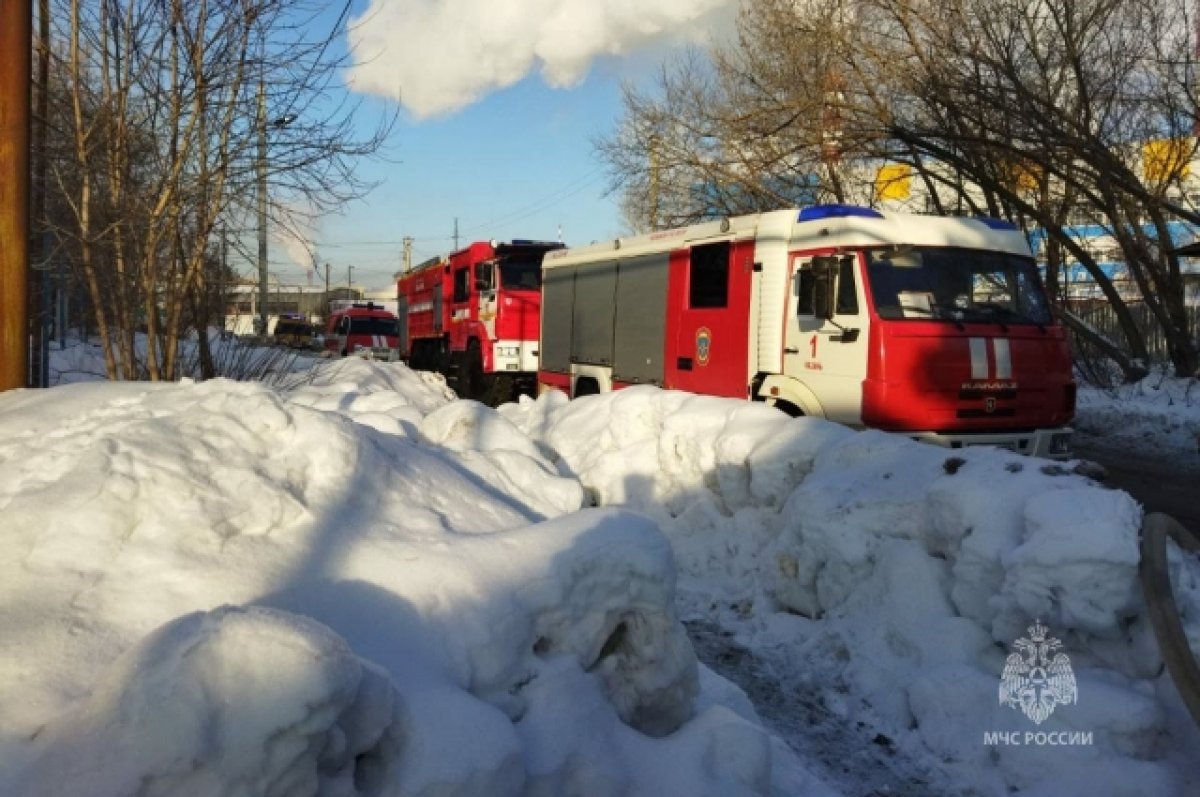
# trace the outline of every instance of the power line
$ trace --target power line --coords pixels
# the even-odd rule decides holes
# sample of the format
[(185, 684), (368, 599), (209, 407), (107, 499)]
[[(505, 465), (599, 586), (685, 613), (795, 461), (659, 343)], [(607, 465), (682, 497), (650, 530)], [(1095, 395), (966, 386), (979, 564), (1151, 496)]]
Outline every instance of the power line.
[(518, 221), (543, 210), (547, 209), (576, 194), (596, 182), (596, 178), (601, 175), (604, 167), (597, 167), (591, 171), (569, 182), (559, 189), (542, 198), (490, 221), (468, 229), (468, 233)]

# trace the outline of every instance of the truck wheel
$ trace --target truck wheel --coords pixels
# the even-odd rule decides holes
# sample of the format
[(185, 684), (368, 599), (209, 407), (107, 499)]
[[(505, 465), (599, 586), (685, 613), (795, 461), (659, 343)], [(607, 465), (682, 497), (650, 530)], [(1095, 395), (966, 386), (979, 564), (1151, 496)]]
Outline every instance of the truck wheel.
[(504, 374), (495, 374), (484, 377), (485, 387), (482, 400), (489, 406), (495, 407), (511, 400), (514, 396), (515, 381), (512, 376)]
[(776, 400), (770, 405), (792, 418), (803, 417), (805, 413), (798, 407), (790, 402), (780, 400)]
[(573, 398), (589, 395), (599, 394), (600, 390), (598, 382), (594, 377), (578, 377), (575, 382), (573, 394)]
[(478, 400), (483, 399), (484, 386), (484, 380), (482, 356), (478, 342), (473, 340), (468, 345), (460, 376), (460, 382), (462, 389), (459, 393), (460, 397)]

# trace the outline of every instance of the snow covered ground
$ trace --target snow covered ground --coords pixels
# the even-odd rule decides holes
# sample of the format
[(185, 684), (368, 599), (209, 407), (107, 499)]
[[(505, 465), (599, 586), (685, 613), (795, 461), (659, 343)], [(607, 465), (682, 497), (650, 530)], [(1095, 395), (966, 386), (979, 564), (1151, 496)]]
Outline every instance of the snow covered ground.
[[(90, 795), (679, 794), (862, 794), (1185, 795), (1200, 792), (1193, 751), (1200, 739), (1161, 668), (1136, 582), (1138, 505), (1062, 467), (991, 450), (956, 453), (807, 419), (791, 420), (762, 406), (642, 388), (567, 402), (556, 393), (493, 410), (453, 398), (439, 378), (389, 363), (331, 361), (290, 390), (224, 380), (170, 385), (90, 383), (0, 395), (0, 517), (8, 554), (0, 565), (0, 794)], [(1078, 694), (1039, 723), (997, 700), (1007, 656), (1038, 619), (1069, 656)], [(1175, 557), (1187, 631), (1200, 649), (1200, 565)], [(750, 694), (697, 661), (697, 650)], [(891, 763), (892, 780), (858, 770)], [(1032, 744), (1023, 735), (1092, 744)]]

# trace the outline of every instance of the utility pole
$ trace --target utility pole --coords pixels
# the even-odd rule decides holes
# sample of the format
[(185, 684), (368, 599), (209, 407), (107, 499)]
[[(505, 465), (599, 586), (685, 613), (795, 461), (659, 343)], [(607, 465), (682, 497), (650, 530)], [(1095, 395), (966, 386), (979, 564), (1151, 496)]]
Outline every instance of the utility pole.
[(403, 239), (404, 252), (403, 257), (403, 268), (406, 273), (412, 270), (412, 247), (414, 240), (411, 236), (405, 236)]
[(34, 120), (32, 153), (33, 157), (31, 226), (39, 233), (36, 244), (36, 266), (30, 270), (31, 359), (31, 378), (28, 384), (33, 387), (47, 387), (49, 383), (49, 347), (52, 295), (49, 258), (51, 250), (46, 210), (47, 180), (48, 169), (47, 140), (49, 53), (50, 28), (48, 0), (38, 0), (37, 79), (37, 104)]
[(330, 290), (330, 265), (327, 261), (324, 265), (324, 291), (321, 310), (322, 316), (321, 318), (322, 322), (326, 322), (329, 316), (330, 300), (329, 292)]
[(267, 145), (265, 83), (260, 75), (257, 100), (257, 201), (259, 300), (259, 315), (257, 321), (257, 335), (266, 336), (268, 324), (268, 252), (267, 229)]
[(659, 153), (660, 139), (656, 134), (649, 136), (649, 206), (648, 213), (650, 230), (656, 230), (658, 226), (660, 195), (660, 168)]
[(228, 303), (227, 298), (226, 277), (228, 269), (228, 241), (226, 224), (221, 225), (220, 271), (218, 285), (218, 303), (220, 315), (222, 334), (226, 329)]
[(347, 267), (348, 269), (348, 286), (349, 294), (348, 298), (352, 299), (355, 298), (353, 294), (353, 282), (352, 278), (353, 270), (353, 265)]
[(29, 359), (28, 299), (29, 271), (29, 146), (32, 22), (32, 3), (28, 0), (5, 0), (0, 6), (0, 243), (0, 329), (0, 391), (24, 387), (27, 383)]
[(453, 247), (454, 251), (457, 251), (459, 247), (459, 239), (458, 218), (455, 216), (454, 223), (453, 242), (454, 246)]

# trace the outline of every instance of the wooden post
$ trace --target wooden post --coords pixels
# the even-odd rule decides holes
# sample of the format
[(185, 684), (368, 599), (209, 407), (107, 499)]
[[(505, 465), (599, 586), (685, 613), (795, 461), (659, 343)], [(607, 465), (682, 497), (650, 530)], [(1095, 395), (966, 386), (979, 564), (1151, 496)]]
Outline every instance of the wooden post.
[(0, 390), (25, 387), (29, 376), (28, 280), (29, 230), (29, 152), (32, 16), (32, 0), (0, 0)]

